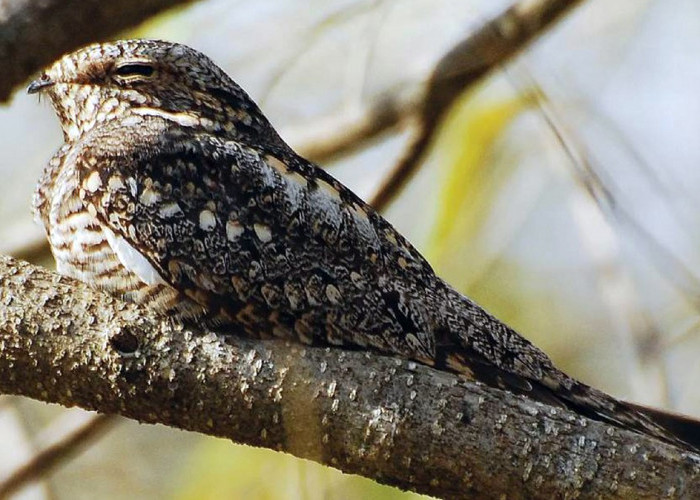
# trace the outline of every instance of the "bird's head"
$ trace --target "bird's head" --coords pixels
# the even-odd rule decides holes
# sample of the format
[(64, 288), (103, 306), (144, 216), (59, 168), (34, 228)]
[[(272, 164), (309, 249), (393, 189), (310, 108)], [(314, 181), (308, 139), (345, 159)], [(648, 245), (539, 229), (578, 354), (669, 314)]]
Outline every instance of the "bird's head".
[(115, 120), (138, 120), (138, 116), (157, 116), (183, 126), (205, 129), (209, 132), (233, 138), (252, 135), (259, 140), (274, 133), (266, 119), (245, 92), (222, 70), (207, 57), (192, 48), (179, 44), (155, 40), (125, 40), (91, 45), (63, 56), (44, 71), (28, 88), (29, 93), (44, 93), (49, 97), (60, 120), (66, 141), (75, 141), (87, 131)]

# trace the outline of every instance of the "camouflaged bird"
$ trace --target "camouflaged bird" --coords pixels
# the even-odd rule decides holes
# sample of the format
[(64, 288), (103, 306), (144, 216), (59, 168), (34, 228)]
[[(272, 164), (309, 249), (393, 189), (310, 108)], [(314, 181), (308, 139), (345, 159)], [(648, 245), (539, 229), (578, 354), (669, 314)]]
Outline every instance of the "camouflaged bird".
[(222, 332), (265, 338), (293, 339), (306, 344), (368, 349), (407, 358), (548, 403), (570, 408), (584, 415), (655, 436), (669, 442), (699, 446), (698, 428), (689, 421), (621, 402), (560, 372), (543, 352), (440, 279), (421, 255), (387, 221), (333, 177), (300, 156), (284, 142), (248, 95), (206, 56), (186, 46), (161, 41), (129, 40), (86, 47), (61, 58), (29, 86), (28, 92), (47, 94), (60, 120), (65, 142), (46, 167), (35, 194), (34, 208), (47, 233), (59, 272), (185, 321), (206, 324)]

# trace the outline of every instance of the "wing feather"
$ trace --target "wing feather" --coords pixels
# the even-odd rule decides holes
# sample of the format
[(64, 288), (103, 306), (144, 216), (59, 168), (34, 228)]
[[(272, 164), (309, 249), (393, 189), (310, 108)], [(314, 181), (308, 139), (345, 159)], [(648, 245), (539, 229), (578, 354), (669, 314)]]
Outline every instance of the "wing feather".
[[(427, 284), (435, 278), (429, 265), (388, 223), (335, 179), (283, 146), (272, 150), (221, 139), (209, 134), (197, 135), (163, 127), (151, 134), (144, 133), (125, 149), (122, 141), (110, 149), (109, 139), (122, 133), (113, 129), (91, 139), (104, 141), (99, 148), (86, 144), (86, 149), (97, 155), (87, 163), (100, 165), (100, 179), (87, 179), (94, 169), (86, 169), (82, 180), (85, 202), (91, 205), (120, 261), (146, 284), (167, 284), (204, 308), (213, 320), (242, 325), (247, 332), (298, 339), (302, 341), (365, 346), (427, 360), (434, 353), (433, 330), (436, 313), (426, 298), (433, 288)], [(412, 321), (401, 321), (403, 310)]]

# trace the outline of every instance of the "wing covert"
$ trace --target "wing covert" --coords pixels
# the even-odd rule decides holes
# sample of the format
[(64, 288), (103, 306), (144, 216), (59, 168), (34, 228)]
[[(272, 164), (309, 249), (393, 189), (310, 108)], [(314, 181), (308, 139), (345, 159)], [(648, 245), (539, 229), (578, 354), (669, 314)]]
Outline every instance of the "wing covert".
[[(137, 145), (127, 150), (108, 151), (85, 162), (102, 166), (98, 170), (85, 168), (81, 183), (85, 201), (105, 228), (111, 245), (122, 261), (147, 284), (165, 282), (211, 311), (226, 309), (225, 314), (235, 316), (248, 305), (293, 316), (279, 321), (293, 329), (297, 320), (323, 305), (340, 310), (344, 304), (358, 302), (383, 269), (387, 243), (401, 248), (395, 238), (389, 243), (367, 206), (334, 179), (286, 150), (262, 151), (211, 136), (181, 135), (166, 129), (159, 132), (158, 150)], [(403, 248), (408, 263), (412, 257), (406, 243)], [(380, 307), (383, 299), (378, 296), (375, 307)]]
[[(208, 134), (198, 135), (166, 127), (145, 129), (158, 137), (144, 135), (130, 148), (84, 148), (100, 154), (99, 158), (86, 156), (81, 182), (83, 200), (111, 237), (110, 243), (126, 266), (147, 283), (166, 283), (205, 310), (206, 319), (243, 328), (248, 335), (293, 338), (309, 343), (366, 346), (428, 360), (435, 354), (433, 335), (436, 319), (428, 296), (434, 275), (419, 253), (384, 220), (335, 179), (286, 148), (271, 149), (255, 148)], [(113, 138), (119, 131), (104, 132)], [(103, 140), (98, 134), (90, 140)]]

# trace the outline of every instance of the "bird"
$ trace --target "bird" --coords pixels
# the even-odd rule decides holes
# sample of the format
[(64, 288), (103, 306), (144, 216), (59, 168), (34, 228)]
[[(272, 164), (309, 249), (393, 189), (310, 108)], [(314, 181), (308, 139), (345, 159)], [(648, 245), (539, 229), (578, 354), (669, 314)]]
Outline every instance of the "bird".
[(33, 200), (34, 213), (46, 231), (58, 272), (184, 323), (207, 326), (218, 333), (264, 339), (285, 339), (309, 345), (364, 350), (400, 357), (627, 429), (688, 449), (700, 451), (700, 424), (696, 420), (619, 400), (564, 373), (539, 348), (438, 277), (428, 262), (385, 218), (327, 172), (299, 155), (284, 141), (250, 96), (207, 56), (187, 46), (166, 41), (137, 39), (89, 45), (61, 57), (29, 84), (28, 93), (46, 95), (60, 121), (64, 142), (42, 171)]

